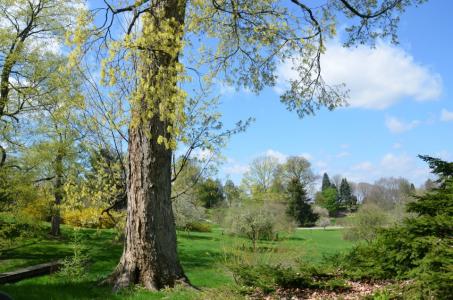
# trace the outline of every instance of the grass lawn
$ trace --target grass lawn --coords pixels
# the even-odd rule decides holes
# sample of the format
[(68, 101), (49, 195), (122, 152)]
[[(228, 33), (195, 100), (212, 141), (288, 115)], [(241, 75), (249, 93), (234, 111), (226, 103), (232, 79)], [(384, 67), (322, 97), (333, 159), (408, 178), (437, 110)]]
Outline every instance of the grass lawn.
[[(235, 283), (225, 264), (228, 254), (241, 252), (247, 253), (255, 259), (257, 255), (240, 249), (248, 249), (251, 243), (247, 240), (223, 235), (221, 229), (215, 228), (212, 233), (193, 233), (179, 232), (178, 237), (179, 253), (184, 269), (192, 284), (202, 289), (201, 294), (192, 290), (177, 288), (159, 292), (150, 292), (139, 289), (125, 290), (119, 293), (112, 293), (110, 287), (98, 285), (99, 281), (111, 273), (118, 261), (122, 251), (122, 244), (114, 241), (114, 233), (110, 230), (81, 229), (80, 234), (90, 260), (88, 276), (81, 282), (68, 282), (56, 275), (44, 276), (26, 280), (13, 284), (0, 285), (0, 290), (9, 294), (16, 300), (25, 299), (160, 299), (220, 299), (222, 294), (226, 300), (235, 296)], [(318, 262), (322, 259), (323, 255), (330, 255), (347, 249), (353, 245), (349, 242), (342, 240), (340, 230), (296, 230), (293, 234), (277, 242), (261, 242), (259, 258), (271, 262), (290, 263), (297, 259), (302, 258), (309, 261)], [(63, 226), (62, 238), (57, 240), (53, 239), (31, 239), (24, 241), (23, 245), (2, 253), (0, 257), (0, 272), (12, 270), (22, 267), (50, 261), (72, 255), (72, 242), (73, 228)]]

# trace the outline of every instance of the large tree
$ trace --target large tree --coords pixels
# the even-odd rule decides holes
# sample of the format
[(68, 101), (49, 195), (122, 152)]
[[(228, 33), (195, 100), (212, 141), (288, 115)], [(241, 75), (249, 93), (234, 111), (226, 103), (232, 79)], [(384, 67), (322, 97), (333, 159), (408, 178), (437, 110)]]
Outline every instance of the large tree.
[(215, 180), (209, 178), (201, 182), (200, 182), (197, 188), (197, 198), (205, 208), (212, 208), (222, 203), (225, 199), (223, 187), (219, 179)]
[[(298, 77), (290, 82), (289, 88), (280, 99), (287, 107), (302, 116), (313, 113), (323, 105), (331, 109), (345, 102), (345, 92), (341, 88), (326, 85), (321, 76), (321, 56), (325, 49), (325, 39), (334, 36), (337, 16), (342, 14), (351, 19), (348, 23), (346, 45), (371, 42), (376, 38), (390, 36), (395, 39), (398, 16), (406, 6), (422, 0), (345, 1), (326, 1), (311, 8), (301, 0), (282, 1), (276, 0), (231, 0), (129, 0), (114, 4), (104, 1), (106, 6), (80, 18), (80, 27), (71, 39), (76, 45), (74, 56), (83, 53), (90, 47), (98, 53), (108, 50), (104, 60), (102, 76), (114, 85), (128, 77), (127, 70), (134, 70), (131, 82), (135, 83), (133, 91), (129, 98), (132, 110), (132, 120), (129, 127), (128, 184), (128, 207), (125, 245), (123, 255), (113, 277), (116, 288), (138, 283), (151, 290), (173, 285), (179, 281), (187, 281), (178, 259), (174, 221), (171, 203), (171, 166), (172, 154), (184, 126), (184, 108), (186, 95), (182, 88), (190, 70), (209, 84), (216, 77), (224, 82), (258, 92), (266, 86), (273, 86), (276, 81), (276, 65), (283, 60), (291, 60)], [(100, 16), (108, 18), (99, 22)]]
[(285, 163), (281, 165), (278, 169), (277, 176), (281, 177), (282, 183), (287, 185), (294, 179), (298, 181), (306, 187), (310, 187), (313, 183), (316, 177), (313, 173), (311, 169), (311, 165), (309, 161), (305, 158), (301, 156), (291, 156), (287, 158)]
[(78, 11), (82, 6), (83, 1), (79, 0), (72, 1), (58, 0), (0, 0), (0, 167), (5, 165), (7, 158), (6, 146), (14, 146), (18, 144), (17, 130), (21, 116), (40, 109), (47, 106), (47, 95), (53, 91), (46, 88), (49, 82), (53, 80), (58, 76), (60, 64), (60, 47), (64, 42), (66, 30), (73, 25)]
[(257, 194), (270, 192), (276, 178), (277, 173), (279, 166), (278, 159), (272, 156), (262, 156), (253, 160), (250, 165), (250, 169), (244, 174), (243, 182), (247, 187), (253, 194)]

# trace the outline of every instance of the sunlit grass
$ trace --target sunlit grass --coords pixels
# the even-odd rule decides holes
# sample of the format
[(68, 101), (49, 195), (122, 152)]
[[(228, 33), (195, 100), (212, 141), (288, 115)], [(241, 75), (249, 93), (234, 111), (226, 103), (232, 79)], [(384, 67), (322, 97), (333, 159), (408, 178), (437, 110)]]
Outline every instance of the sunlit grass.
[[(213, 233), (190, 233), (182, 232), (178, 233), (178, 243), (180, 258), (185, 271), (192, 284), (204, 291), (200, 293), (193, 290), (179, 288), (158, 292), (150, 292), (139, 289), (124, 290), (119, 293), (113, 293), (109, 286), (99, 286), (99, 282), (111, 273), (119, 259), (122, 249), (122, 244), (114, 241), (115, 233), (111, 230), (80, 229), (85, 249), (90, 261), (87, 277), (80, 282), (72, 283), (66, 282), (56, 275), (46, 276), (26, 280), (13, 284), (0, 285), (0, 290), (8, 293), (15, 299), (163, 299), (196, 299), (218, 297), (228, 299), (237, 296), (234, 292), (235, 283), (225, 264), (231, 251), (238, 251), (249, 252), (251, 244), (248, 240), (225, 235), (220, 228), (214, 228)], [(270, 262), (274, 261), (290, 263), (300, 258), (314, 262), (319, 262), (324, 255), (330, 255), (349, 248), (352, 244), (341, 239), (341, 232), (337, 230), (296, 230), (293, 234), (279, 241), (265, 242), (259, 243), (259, 253), (252, 254)], [(73, 228), (63, 225), (62, 238), (58, 239), (46, 238), (24, 240), (22, 245), (10, 251), (4, 252), (0, 258), (0, 271), (7, 271), (26, 266), (63, 258), (70, 255), (72, 250), (71, 244), (72, 240)]]

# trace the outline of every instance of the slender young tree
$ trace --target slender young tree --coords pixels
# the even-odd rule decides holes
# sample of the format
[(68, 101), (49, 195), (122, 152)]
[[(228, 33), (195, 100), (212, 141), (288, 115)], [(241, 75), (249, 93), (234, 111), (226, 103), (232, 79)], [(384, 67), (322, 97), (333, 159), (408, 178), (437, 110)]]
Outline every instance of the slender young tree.
[(240, 199), (241, 192), (239, 188), (240, 187), (237, 187), (231, 179), (229, 179), (225, 182), (224, 187), (225, 198), (227, 202), (229, 207), (233, 207), (232, 206), (234, 202), (238, 202)]
[[(83, 139), (84, 135), (78, 125), (78, 114), (84, 106), (84, 100), (79, 90), (78, 79), (75, 75), (60, 73), (59, 78), (54, 78), (44, 86), (53, 92), (45, 95), (46, 106), (31, 115), (33, 120), (29, 123), (31, 128), (27, 130), (33, 135), (35, 141), (32, 147), (38, 147), (38, 152), (42, 157), (40, 163), (46, 171), (45, 179), (53, 181), (54, 206), (53, 204), (51, 223), (51, 234), (57, 237), (60, 233), (60, 206), (62, 203), (64, 195), (63, 187), (70, 168), (75, 165), (77, 154), (77, 144)], [(64, 65), (62, 61), (60, 65)]]
[[(171, 167), (172, 153), (184, 126), (184, 108), (186, 95), (182, 88), (191, 69), (198, 75), (203, 69), (203, 81), (210, 83), (216, 77), (230, 84), (257, 92), (276, 83), (276, 65), (283, 60), (291, 60), (299, 77), (290, 82), (290, 87), (281, 97), (282, 103), (302, 116), (312, 114), (323, 105), (332, 109), (344, 102), (346, 93), (342, 88), (329, 86), (322, 80), (320, 59), (325, 49), (325, 39), (334, 36), (336, 15), (343, 14), (352, 19), (346, 44), (365, 43), (388, 36), (395, 38), (398, 16), (407, 6), (420, 0), (346, 1), (326, 1), (324, 5), (311, 8), (301, 0), (286, 2), (275, 0), (244, 1), (202, 0), (133, 0), (114, 3), (104, 2), (107, 6), (80, 17), (80, 27), (70, 40), (75, 43), (74, 58), (90, 49), (107, 52), (103, 61), (103, 76), (113, 85), (120, 85), (128, 70), (132, 70), (133, 93), (129, 96), (132, 112), (128, 143), (128, 206), (125, 247), (120, 262), (112, 278), (116, 288), (139, 284), (149, 289), (159, 289), (187, 280), (179, 262), (176, 246), (176, 236), (171, 201)], [(100, 15), (108, 18), (99, 26), (91, 25)], [(126, 29), (113, 39), (119, 28)]]

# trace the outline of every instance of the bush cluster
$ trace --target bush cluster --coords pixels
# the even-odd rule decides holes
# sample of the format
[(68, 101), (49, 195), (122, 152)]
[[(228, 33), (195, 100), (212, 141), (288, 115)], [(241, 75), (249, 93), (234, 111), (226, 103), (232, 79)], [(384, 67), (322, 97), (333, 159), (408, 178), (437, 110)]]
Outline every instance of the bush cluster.
[(368, 244), (359, 245), (343, 258), (341, 265), (347, 275), (354, 278), (381, 279), (409, 279), (413, 281), (411, 288), (416, 291), (417, 298), (428, 299), (446, 299), (453, 295), (453, 267), (453, 238), (451, 234), (453, 230), (453, 163), (447, 163), (433, 158), (421, 157), (430, 163), (434, 173), (440, 175), (439, 187), (421, 196), (416, 196), (416, 201), (408, 204), (408, 212), (416, 214), (415, 216), (405, 219), (403, 223), (383, 230)]
[(212, 232), (212, 225), (208, 223), (204, 222), (190, 222), (192, 223), (187, 223), (183, 230), (189, 231), (200, 232)]
[(19, 215), (6, 217), (4, 215), (0, 216), (0, 251), (5, 250), (14, 246), (18, 243), (23, 239), (27, 239), (32, 238), (39, 237), (45, 234), (45, 228), (41, 224), (37, 222), (33, 219), (28, 217), (21, 214), (17, 214)]
[(230, 208), (227, 215), (224, 220), (224, 228), (226, 229), (227, 233), (248, 238), (252, 241), (254, 250), (256, 247), (256, 242), (259, 240), (277, 240), (279, 232), (289, 232), (294, 229), (295, 225), (286, 214), (284, 205), (280, 203), (259, 203), (255, 204), (244, 204), (244, 206), (235, 208)]
[(342, 291), (349, 288), (345, 281), (335, 274), (322, 271), (319, 268), (312, 265), (300, 264), (296, 267), (284, 266), (280, 264), (275, 265), (266, 263), (250, 265), (242, 263), (238, 264), (230, 265), (235, 281), (240, 285), (249, 288), (258, 288), (265, 293), (269, 293), (281, 288), (289, 289), (294, 288), (302, 288), (325, 289), (329, 290)]
[(102, 214), (102, 209), (89, 207), (89, 208), (76, 209), (72, 210), (63, 210), (61, 213), (63, 225), (64, 224), (70, 225), (75, 227), (96, 228), (114, 228), (116, 225), (118, 220), (124, 218), (125, 212), (112, 211), (109, 213), (113, 216), (114, 220), (113, 220), (106, 214)]

